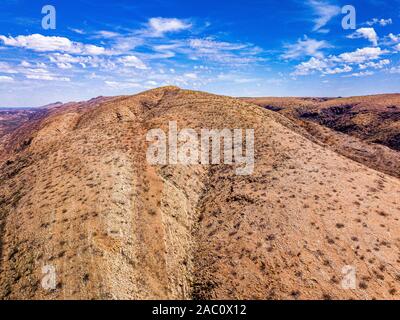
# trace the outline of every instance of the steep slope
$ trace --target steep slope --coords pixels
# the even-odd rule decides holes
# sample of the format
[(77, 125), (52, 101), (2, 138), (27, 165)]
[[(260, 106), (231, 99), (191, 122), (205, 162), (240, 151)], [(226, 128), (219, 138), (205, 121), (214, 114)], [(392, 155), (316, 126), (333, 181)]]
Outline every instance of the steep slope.
[[(236, 99), (167, 87), (136, 95), (97, 100), (58, 108), (47, 116), (17, 130), (7, 140), (0, 172), (0, 206), (1, 232), (0, 297), (4, 299), (96, 299), (255, 298), (346, 299), (399, 298), (400, 232), (400, 182), (397, 178), (380, 173), (339, 155), (307, 138), (301, 129), (280, 115)], [(167, 132), (169, 121), (176, 121), (179, 128), (199, 129), (251, 128), (255, 130), (255, 170), (251, 176), (237, 176), (234, 165), (191, 166), (177, 165), (151, 166), (146, 160), (146, 135), (149, 129), (160, 128)], [(348, 265), (356, 268), (357, 288), (349, 291), (341, 287), (342, 269)], [(43, 285), (46, 269), (56, 271), (56, 287), (50, 291)]]
[(274, 111), (279, 111), (284, 114), (303, 119), (311, 120), (342, 133), (347, 133), (368, 142), (381, 144), (395, 150), (400, 151), (400, 94), (387, 94), (385, 95), (377, 95), (344, 98), (243, 98), (249, 102), (254, 103)]
[(333, 99), (329, 98), (242, 98), (247, 102), (256, 104), (270, 110), (278, 112), (297, 124), (317, 140), (334, 151), (372, 168), (400, 178), (400, 161), (398, 140), (400, 135), (400, 94), (380, 95)]
[(331, 100), (322, 103), (319, 112), (319, 121), (324, 125), (340, 132), (349, 133), (366, 141), (384, 145), (394, 150), (400, 151), (400, 94), (394, 94), (390, 95), (379, 95), (363, 97), (356, 97)]
[(24, 123), (33, 119), (38, 113), (43, 112), (41, 109), (30, 108), (22, 109), (0, 108), (0, 140), (4, 135), (8, 134)]

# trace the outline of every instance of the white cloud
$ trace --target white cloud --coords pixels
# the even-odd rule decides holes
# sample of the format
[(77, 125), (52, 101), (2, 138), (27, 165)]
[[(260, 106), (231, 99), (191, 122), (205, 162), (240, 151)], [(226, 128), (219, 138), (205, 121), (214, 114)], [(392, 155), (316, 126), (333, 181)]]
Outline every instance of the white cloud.
[(0, 35), (0, 39), (6, 46), (17, 47), (28, 49), (38, 52), (52, 52), (56, 51), (69, 53), (74, 54), (78, 54), (101, 55), (111, 54), (111, 52), (102, 47), (97, 46), (95, 45), (79, 43), (80, 42), (74, 42), (65, 37), (51, 36), (44, 36), (40, 34), (33, 34), (26, 36), (20, 35), (16, 37), (7, 37), (3, 35)]
[(128, 51), (132, 50), (137, 47), (144, 44), (144, 39), (141, 38), (136, 36), (130, 36), (124, 35), (119, 37), (113, 38), (114, 42), (112, 45), (112, 47), (116, 54), (130, 52)]
[(102, 30), (103, 31), (100, 31), (96, 32), (97, 37), (102, 38), (108, 39), (115, 38), (120, 36), (120, 34), (115, 32)]
[(332, 75), (337, 74), (350, 72), (354, 69), (350, 66), (346, 65), (341, 68), (339, 67), (330, 69), (330, 68), (324, 70), (323, 73), (324, 74)]
[(63, 75), (58, 75), (51, 72), (45, 64), (41, 62), (34, 63), (23, 60), (20, 64), (15, 66), (11, 66), (4, 62), (0, 62), (0, 72), (7, 73), (20, 74), (24, 76), (25, 78), (35, 80), (60, 81), (70, 82), (70, 78), (66, 77)]
[(341, 10), (338, 6), (330, 4), (327, 1), (308, 0), (308, 4), (313, 8), (316, 18), (314, 20), (315, 25), (314, 26), (313, 31), (317, 31), (319, 32), (326, 33), (330, 31), (326, 29), (322, 29), (331, 19), (339, 14), (340, 14)]
[(54, 81), (62, 81), (69, 82), (71, 78), (65, 77), (61, 77), (54, 74), (49, 71), (45, 66), (42, 66), (38, 68), (29, 68), (20, 70), (20, 73), (24, 74), (27, 79), (37, 80)]
[(310, 39), (306, 37), (304, 39), (300, 39), (294, 44), (285, 45), (286, 51), (282, 56), (282, 58), (287, 59), (295, 59), (300, 57), (309, 56), (319, 58), (323, 57), (322, 49), (329, 48), (333, 47), (329, 43), (323, 40), (319, 41), (314, 39)]
[(109, 81), (105, 81), (105, 83), (106, 85), (115, 89), (125, 89), (134, 88), (138, 88), (143, 87), (138, 83), (126, 81), (125, 82)]
[(148, 68), (147, 67), (144, 63), (143, 61), (142, 61), (138, 58), (135, 56), (131, 55), (129, 56), (125, 56), (118, 59), (117, 61), (122, 64), (126, 67), (133, 67), (135, 68), (144, 70)]
[(400, 34), (396, 35), (395, 35), (392, 33), (391, 33), (387, 36), (392, 42), (396, 43), (400, 41)]
[(356, 51), (343, 53), (337, 56), (333, 55), (321, 59), (313, 57), (308, 61), (301, 63), (295, 67), (295, 71), (290, 75), (295, 76), (302, 76), (311, 74), (317, 71), (322, 73), (320, 74), (331, 75), (341, 73), (349, 72), (353, 69), (352, 65), (357, 64), (360, 66), (364, 66), (367, 68), (374, 68), (376, 69), (381, 68), (391, 62), (387, 59), (384, 59), (375, 63), (374, 61), (389, 52), (378, 47), (366, 47), (368, 48), (357, 49)]
[(375, 46), (379, 45), (378, 44), (378, 36), (374, 28), (362, 28), (358, 29), (352, 34), (347, 37), (353, 39), (359, 38), (363, 38), (367, 39)]
[(82, 35), (87, 33), (85, 31), (81, 29), (70, 28), (68, 29), (78, 34), (81, 34)]
[(63, 66), (72, 66), (72, 64), (79, 64), (84, 67), (85, 67), (87, 62), (89, 61), (91, 57), (72, 56), (68, 54), (55, 53), (49, 56), (50, 61), (54, 63), (63, 70)]
[(200, 51), (201, 52), (206, 53), (215, 52), (221, 50), (238, 50), (246, 48), (248, 46), (245, 44), (237, 44), (226, 42), (217, 41), (207, 38), (203, 39), (193, 39), (189, 42), (191, 47), (196, 49)]
[(350, 75), (346, 75), (343, 77), (364, 77), (374, 75), (374, 72), (370, 71), (364, 71), (366, 72), (362, 72), (354, 73)]
[(149, 56), (149, 58), (154, 59), (166, 59), (170, 58), (175, 57), (175, 50), (176, 50), (182, 47), (182, 44), (177, 43), (173, 43), (171, 44), (167, 44), (157, 45), (153, 46), (153, 50), (157, 52), (157, 54), (152, 54), (154, 55)]
[(358, 67), (362, 70), (369, 68), (380, 69), (384, 68), (385, 66), (390, 64), (392, 62), (388, 59), (384, 59), (377, 62), (373, 62), (373, 61), (358, 65), (360, 66)]
[(203, 39), (192, 39), (187, 42), (182, 43), (179, 47), (178, 52), (187, 54), (191, 60), (206, 60), (222, 64), (239, 65), (244, 65), (261, 60), (256, 56), (262, 50), (250, 44), (238, 43), (233, 43), (221, 41), (217, 41), (211, 38), (205, 38)]
[(14, 81), (14, 78), (13, 78), (9, 76), (0, 76), (0, 83), (9, 83)]
[(398, 44), (394, 47), (396, 49), (394, 50), (400, 51), (400, 44)]
[(380, 24), (378, 25), (385, 27), (383, 26), (391, 25), (393, 22), (391, 18), (387, 19), (382, 19), (374, 18), (371, 20), (366, 22), (366, 23), (368, 26), (372, 26), (376, 24)]
[(305, 62), (303, 62), (297, 66), (296, 65), (296, 70), (291, 74), (294, 76), (302, 76), (311, 74), (316, 71), (322, 71), (323, 69), (328, 67), (328, 65), (326, 62), (316, 58), (312, 57), (309, 61)]
[(172, 32), (176, 32), (188, 29), (192, 27), (192, 25), (191, 24), (179, 19), (175, 18), (163, 18), (160, 17), (156, 18), (151, 18), (148, 22), (148, 35), (157, 37), (161, 37), (166, 33)]
[(30, 75), (26, 75), (27, 80), (28, 79), (35, 80), (54, 81), (61, 81), (70, 82), (70, 78), (66, 77), (57, 77), (49, 75), (43, 74), (45, 75), (37, 74), (39, 75), (32, 74), (28, 74)]
[(151, 80), (149, 81), (147, 81), (146, 84), (152, 86), (156, 86), (159, 84), (155, 81)]
[(389, 71), (390, 73), (395, 74), (400, 74), (400, 66), (396, 66), (398, 67), (392, 67)]
[(400, 34), (395, 34), (391, 33), (385, 36), (384, 37), (382, 41), (381, 40), (382, 45), (389, 46), (390, 46), (394, 45), (393, 49), (399, 51), (396, 47), (400, 48), (400, 46), (397, 46), (397, 44), (400, 44)]
[(32, 65), (30, 62), (23, 60), (20, 64), (21, 67), (31, 67)]
[(191, 79), (193, 80), (198, 78), (198, 75), (195, 73), (185, 73), (184, 76), (186, 78)]
[(0, 71), (1, 73), (14, 74), (18, 73), (14, 67), (13, 67), (9, 64), (5, 62), (0, 62)]
[(71, 69), (73, 68), (72, 64), (68, 63), (57, 63), (57, 67), (60, 69)]
[(338, 59), (346, 63), (363, 63), (367, 61), (374, 60), (378, 59), (381, 56), (389, 52), (385, 50), (383, 50), (379, 47), (367, 47), (365, 48), (355, 50), (357, 51), (343, 53), (338, 56)]
[(54, 53), (49, 56), (50, 61), (54, 63), (61, 69), (66, 69), (75, 64), (76, 64), (84, 68), (90, 67), (97, 68), (101, 67), (104, 70), (108, 70), (115, 69), (116, 65), (114, 62), (108, 59), (104, 59), (103, 57), (95, 56), (73, 56), (69, 54)]

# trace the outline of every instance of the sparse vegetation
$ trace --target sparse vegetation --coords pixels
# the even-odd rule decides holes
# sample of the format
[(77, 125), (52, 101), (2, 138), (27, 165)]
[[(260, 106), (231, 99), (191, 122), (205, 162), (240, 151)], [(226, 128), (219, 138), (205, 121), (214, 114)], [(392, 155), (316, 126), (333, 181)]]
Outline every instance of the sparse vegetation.
[[(400, 281), (398, 270), (400, 263), (399, 246), (400, 181), (390, 170), (397, 168), (398, 159), (385, 156), (398, 154), (392, 149), (368, 163), (383, 147), (372, 147), (345, 135), (340, 135), (309, 121), (301, 123), (240, 100), (169, 87), (149, 91), (135, 96), (107, 98), (64, 106), (48, 112), (10, 133), (0, 154), (0, 252), (2, 259), (0, 278), (0, 297), (7, 299), (96, 299), (100, 298), (145, 299), (159, 298), (244, 299), (354, 299), (362, 297), (394, 299), (399, 297)], [(256, 133), (256, 163), (253, 176), (238, 176), (231, 165), (195, 166), (149, 166), (145, 157), (147, 131), (153, 128), (165, 128), (172, 119), (182, 128), (254, 128)], [(41, 267), (52, 264), (57, 271), (57, 288), (46, 292), (40, 285)], [(342, 268), (349, 265), (357, 268), (357, 290), (341, 289)], [(316, 113), (306, 113), (310, 99), (293, 99), (291, 108), (302, 108), (302, 116), (317, 117)], [(329, 109), (330, 117), (346, 114), (347, 108)], [(358, 159), (358, 163), (344, 157), (354, 151)], [(331, 107), (329, 100), (317, 102)], [(283, 115), (286, 107), (279, 110)]]

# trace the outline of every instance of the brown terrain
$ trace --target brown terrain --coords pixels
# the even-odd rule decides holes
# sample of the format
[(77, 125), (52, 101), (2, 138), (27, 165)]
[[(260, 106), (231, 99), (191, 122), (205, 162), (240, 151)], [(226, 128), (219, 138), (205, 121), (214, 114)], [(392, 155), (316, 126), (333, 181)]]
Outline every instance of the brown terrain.
[(8, 134), (17, 128), (24, 123), (31, 120), (42, 111), (41, 109), (31, 108), (22, 109), (0, 108), (0, 138), (7, 134)]
[[(2, 138), (0, 154), (0, 299), (400, 299), (400, 180), (395, 171), (399, 154), (393, 149), (376, 144), (362, 136), (343, 136), (321, 126), (318, 120), (306, 121), (315, 125), (315, 134), (297, 121), (243, 100), (168, 87), (129, 96), (99, 98), (83, 103), (72, 103), (48, 109), (42, 116), (25, 122)], [(255, 128), (255, 170), (251, 176), (235, 175), (235, 165), (188, 166), (180, 165), (151, 166), (146, 160), (146, 133), (155, 127), (167, 131), (169, 121), (177, 121), (179, 128), (210, 129), (235, 128)], [(43, 285), (43, 266), (55, 267), (57, 283), (55, 289), (47, 290)], [(340, 285), (347, 265), (356, 269), (356, 289), (346, 289)], [(356, 162), (345, 155), (355, 149), (360, 149)]]
[(320, 143), (343, 155), (370, 167), (400, 178), (400, 158), (398, 153), (400, 149), (400, 94), (390, 94), (388, 95), (380, 95), (344, 98), (243, 98), (244, 101), (257, 104), (269, 110), (279, 112), (301, 127)]

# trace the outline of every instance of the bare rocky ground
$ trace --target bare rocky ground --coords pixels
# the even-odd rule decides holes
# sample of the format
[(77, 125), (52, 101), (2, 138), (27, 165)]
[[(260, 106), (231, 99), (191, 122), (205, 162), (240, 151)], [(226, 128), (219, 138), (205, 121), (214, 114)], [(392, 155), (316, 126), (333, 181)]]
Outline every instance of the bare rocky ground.
[[(95, 99), (85, 103), (74, 103), (53, 108), (39, 119), (25, 123), (2, 139), (0, 179), (0, 255), (0, 299), (304, 299), (398, 299), (400, 287), (400, 181), (398, 177), (378, 171), (344, 156), (314, 137), (301, 126), (279, 114), (241, 100), (171, 87), (150, 90), (139, 95)], [(177, 121), (179, 128), (209, 129), (236, 128), (255, 128), (255, 170), (252, 176), (235, 175), (235, 166), (222, 165), (202, 166), (186, 166), (180, 165), (150, 166), (146, 160), (147, 143), (145, 137), (149, 129), (162, 128), (167, 131), (169, 121)], [(56, 288), (50, 291), (42, 287), (42, 266), (54, 266), (57, 277)], [(341, 282), (345, 265), (356, 268), (357, 288), (349, 290), (342, 289)]]
[(39, 114), (43, 113), (43, 110), (34, 108), (19, 109), (5, 108), (0, 108), (0, 138), (10, 133), (16, 129), (22, 124), (32, 120)]
[(400, 94), (390, 94), (344, 98), (242, 98), (247, 102), (256, 104), (266, 109), (278, 112), (294, 122), (308, 133), (311, 138), (338, 153), (372, 168), (400, 178), (400, 139)]
[(400, 94), (383, 94), (378, 95), (341, 98), (244, 98), (250, 102), (255, 103), (266, 108), (274, 111), (278, 111), (293, 118), (312, 121), (342, 133), (346, 133), (359, 138), (366, 142), (380, 144), (388, 147), (394, 150), (400, 151)]

